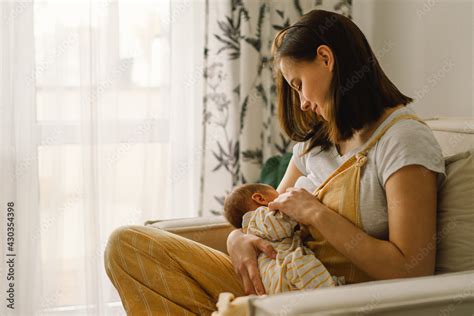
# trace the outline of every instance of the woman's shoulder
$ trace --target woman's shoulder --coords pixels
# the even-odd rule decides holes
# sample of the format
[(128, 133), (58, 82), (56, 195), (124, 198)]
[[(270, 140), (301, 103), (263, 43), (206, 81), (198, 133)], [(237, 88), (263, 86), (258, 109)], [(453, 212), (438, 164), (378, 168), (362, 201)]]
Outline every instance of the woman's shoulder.
[(436, 172), (440, 173), (440, 182), (445, 172), (443, 156), (441, 148), (429, 126), (415, 119), (410, 118), (401, 120), (392, 125), (379, 140), (375, 147), (375, 158), (378, 169), (380, 183), (384, 186), (386, 181), (390, 175), (404, 166), (416, 164)]
[(441, 152), (441, 149), (430, 127), (423, 122), (412, 118), (406, 118), (398, 121), (391, 126), (380, 139), (378, 143), (381, 145), (397, 145), (395, 144), (404, 145), (412, 145), (421, 150), (423, 145), (433, 146)]

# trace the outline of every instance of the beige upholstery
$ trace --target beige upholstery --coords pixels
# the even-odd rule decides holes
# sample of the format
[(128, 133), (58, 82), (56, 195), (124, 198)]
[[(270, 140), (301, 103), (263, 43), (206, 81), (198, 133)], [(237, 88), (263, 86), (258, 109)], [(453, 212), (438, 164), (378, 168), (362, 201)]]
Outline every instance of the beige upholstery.
[(444, 156), (448, 156), (474, 148), (474, 118), (466, 119), (468, 118), (433, 118), (426, 121), (433, 131), (436, 138), (442, 149)]
[(234, 228), (227, 222), (223, 216), (208, 216), (210, 217), (188, 218), (183, 219), (147, 221), (144, 225), (150, 225), (182, 236), (201, 243), (218, 250), (227, 253), (226, 246), (226, 240), (228, 235)]
[[(272, 296), (252, 302), (255, 315), (274, 315), (280, 311), (286, 311), (285, 315), (314, 315), (316, 311), (324, 315), (418, 315), (471, 315), (473, 311), (474, 297), (473, 293), (474, 287), (474, 271), (469, 272), (461, 272), (442, 275), (416, 278), (381, 281), (375, 281), (359, 284), (348, 285), (336, 288), (316, 290), (310, 292), (288, 293), (284, 295)], [(464, 288), (466, 293), (462, 294), (458, 291)]]
[(474, 156), (474, 149), (469, 151), (459, 153), (449, 157), (445, 160), (447, 177), (442, 186), (439, 195), (438, 201), (437, 224), (438, 224), (437, 245), (436, 272), (441, 273), (453, 272), (469, 270), (474, 270)]
[[(341, 287), (275, 295), (250, 301), (251, 315), (313, 315), (321, 313), (325, 315), (369, 314), (378, 315), (474, 315), (474, 270), (454, 273), (447, 273), (426, 277), (368, 282)], [(202, 243), (226, 253), (226, 239), (228, 234), (232, 229), (222, 216), (147, 222), (146, 224), (173, 232)], [(451, 155), (474, 148), (474, 118), (436, 118), (425, 120), (431, 128), (441, 147), (445, 156)]]

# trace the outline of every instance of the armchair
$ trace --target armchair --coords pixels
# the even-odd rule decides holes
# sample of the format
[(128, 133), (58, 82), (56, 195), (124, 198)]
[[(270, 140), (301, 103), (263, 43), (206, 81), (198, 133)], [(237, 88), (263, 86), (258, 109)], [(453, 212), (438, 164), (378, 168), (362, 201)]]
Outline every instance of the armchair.
[[(470, 185), (468, 195), (470, 199), (456, 200), (451, 209), (449, 207), (438, 214), (438, 236), (441, 228), (455, 216), (459, 224), (438, 248), (437, 271), (435, 275), (422, 277), (376, 281), (347, 285), (334, 288), (327, 288), (308, 291), (285, 293), (248, 300), (248, 311), (250, 315), (312, 315), (316, 314), (333, 315), (362, 314), (382, 315), (474, 315), (474, 205), (472, 185)], [(145, 225), (167, 230), (226, 253), (226, 239), (232, 228), (222, 216), (157, 221), (147, 221)], [(434, 118), (426, 120), (441, 146), (445, 157), (470, 150), (474, 154), (474, 118)], [(474, 183), (473, 160), (470, 158), (468, 171)], [(454, 254), (462, 251), (465, 261), (460, 262)], [(451, 196), (456, 199), (458, 191), (452, 189)], [(458, 212), (460, 203), (464, 210), (461, 217)], [(461, 238), (463, 245), (459, 247), (455, 238)], [(440, 201), (440, 206), (444, 205), (447, 201)], [(466, 171), (458, 170), (461, 174)], [(465, 163), (461, 168), (466, 168)]]

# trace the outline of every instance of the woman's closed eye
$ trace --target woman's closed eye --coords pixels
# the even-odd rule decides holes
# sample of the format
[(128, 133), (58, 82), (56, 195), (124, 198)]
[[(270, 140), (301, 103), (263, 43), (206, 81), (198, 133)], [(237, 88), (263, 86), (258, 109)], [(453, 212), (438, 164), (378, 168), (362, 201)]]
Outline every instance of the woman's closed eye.
[(296, 82), (294, 79), (292, 82), (291, 80), (290, 86), (295, 90), (299, 92), (301, 89), (302, 84), (300, 82)]

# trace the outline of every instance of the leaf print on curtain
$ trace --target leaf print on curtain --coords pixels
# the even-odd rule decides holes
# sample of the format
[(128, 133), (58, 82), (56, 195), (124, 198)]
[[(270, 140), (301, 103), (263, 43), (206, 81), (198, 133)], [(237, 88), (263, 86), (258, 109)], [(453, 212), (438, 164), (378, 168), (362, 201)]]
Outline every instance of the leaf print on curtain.
[(293, 144), (280, 130), (276, 110), (276, 88), (272, 77), (271, 60), (271, 46), (273, 38), (279, 30), (297, 21), (302, 14), (314, 9), (330, 10), (351, 17), (351, 0), (266, 0), (230, 0), (226, 1), (208, 0), (206, 6), (206, 17), (204, 87), (203, 157), (200, 214), (204, 216), (212, 214), (221, 215), (225, 196), (237, 185), (257, 181), (264, 161), (275, 155), (286, 153), (291, 150)]

